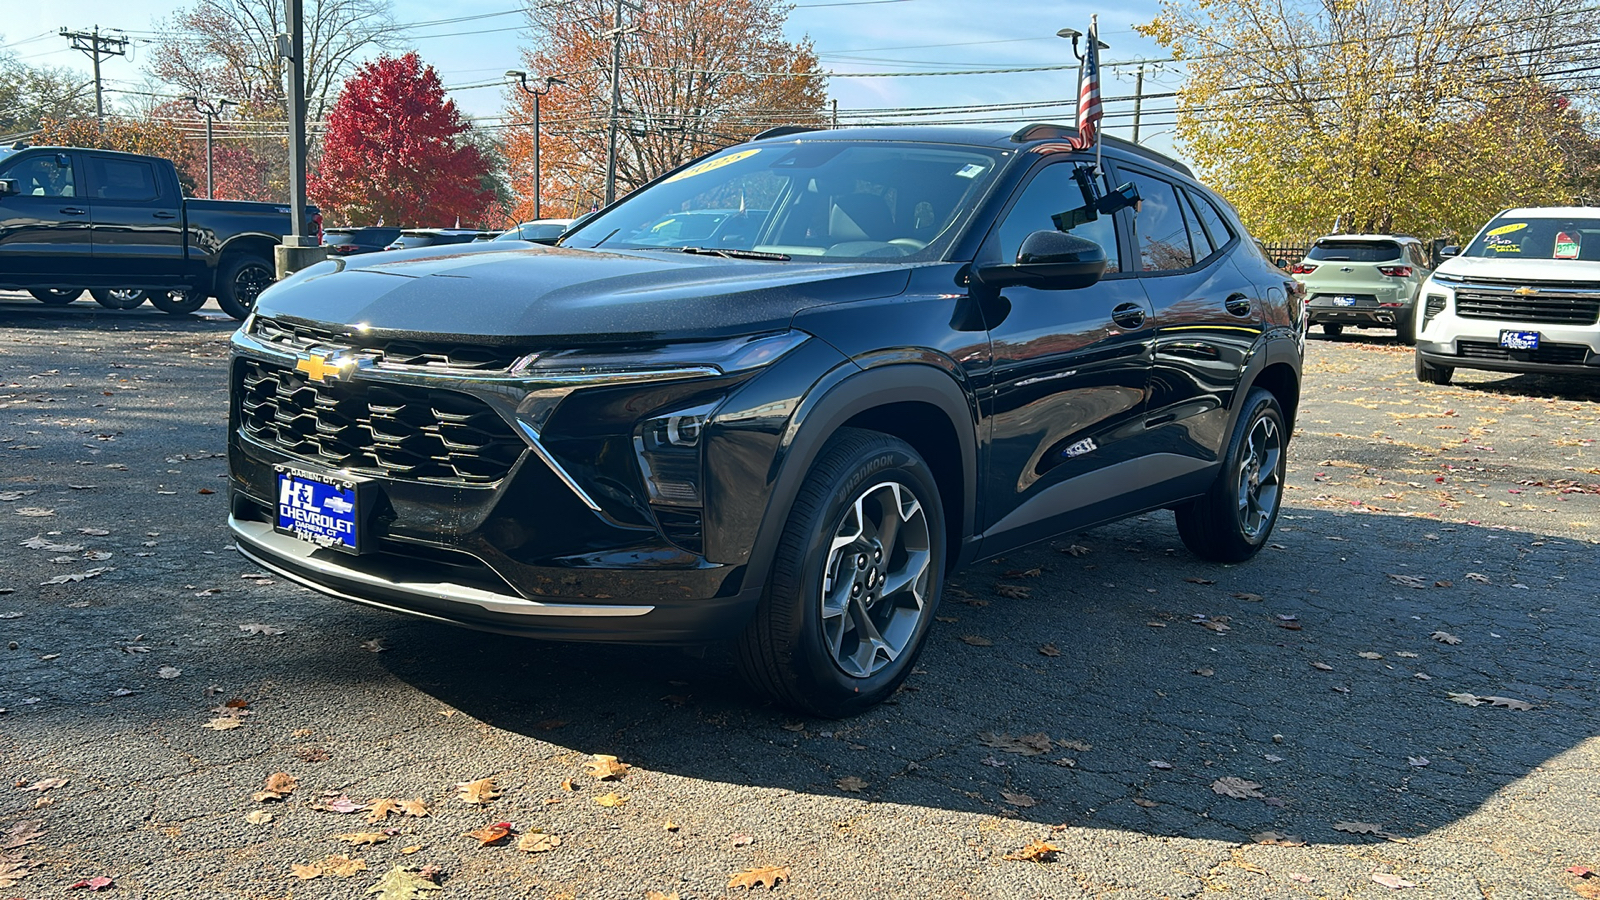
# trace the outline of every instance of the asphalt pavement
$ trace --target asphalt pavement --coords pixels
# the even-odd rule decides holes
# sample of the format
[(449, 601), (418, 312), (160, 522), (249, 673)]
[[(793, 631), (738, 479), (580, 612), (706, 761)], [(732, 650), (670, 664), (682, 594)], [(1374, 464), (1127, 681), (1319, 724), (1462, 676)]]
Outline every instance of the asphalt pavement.
[[(105, 311), (85, 301), (57, 310), (16, 295), (0, 295), (0, 768), (0, 895), (34, 898), (93, 893), (136, 898), (360, 898), (397, 866), (428, 870), (441, 898), (710, 898), (758, 894), (794, 898), (1360, 897), (1495, 898), (1600, 897), (1600, 881), (1567, 870), (1600, 865), (1600, 715), (1595, 708), (1600, 624), (1600, 381), (1462, 372), (1450, 388), (1416, 383), (1409, 350), (1377, 332), (1311, 340), (1284, 515), (1267, 551), (1239, 567), (1202, 563), (1186, 553), (1166, 512), (1054, 541), (956, 575), (914, 676), (889, 704), (851, 721), (809, 720), (766, 705), (739, 684), (726, 652), (540, 643), (474, 632), (354, 606), (262, 576), (231, 549), (225, 526), (226, 317)], [(494, 795), (469, 804), (456, 785), (493, 778)], [(598, 753), (630, 767), (604, 782), (589, 772)], [(468, 834), (504, 821), (512, 833), (485, 846)], [(1059, 849), (1040, 860), (1007, 859), (1038, 840)], [(729, 887), (732, 878), (755, 870), (762, 887)]]

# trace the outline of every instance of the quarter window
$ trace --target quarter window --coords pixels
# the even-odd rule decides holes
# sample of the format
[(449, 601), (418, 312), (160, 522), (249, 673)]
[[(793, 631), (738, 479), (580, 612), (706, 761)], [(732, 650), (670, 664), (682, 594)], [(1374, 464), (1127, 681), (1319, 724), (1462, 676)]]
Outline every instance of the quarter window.
[(1124, 175), (1137, 185), (1142, 201), (1135, 216), (1135, 229), (1138, 237), (1141, 271), (1152, 272), (1185, 269), (1194, 265), (1195, 257), (1190, 241), (1188, 227), (1180, 208), (1176, 188), (1168, 182), (1138, 173), (1124, 171)]
[(1234, 236), (1233, 231), (1211, 201), (1202, 194), (1192, 190), (1187, 190), (1186, 195), (1197, 211), (1208, 232), (1213, 244), (1219, 248), (1230, 242)]
[(1200, 262), (1208, 259), (1214, 254), (1215, 250), (1205, 230), (1201, 225), (1191, 199), (1188, 195), (1180, 190), (1179, 195), (1182, 201), (1183, 210), (1195, 256)]
[(1101, 216), (1066, 229), (1058, 229), (1056, 221), (1070, 222), (1082, 219), (1086, 206), (1082, 191), (1072, 174), (1072, 164), (1058, 163), (1047, 167), (1035, 175), (999, 226), (998, 236), (1000, 259), (1007, 264), (1014, 263), (1023, 240), (1030, 234), (1037, 231), (1061, 230), (1095, 242), (1103, 248), (1108, 259), (1107, 274), (1120, 271), (1118, 247), (1114, 216)]

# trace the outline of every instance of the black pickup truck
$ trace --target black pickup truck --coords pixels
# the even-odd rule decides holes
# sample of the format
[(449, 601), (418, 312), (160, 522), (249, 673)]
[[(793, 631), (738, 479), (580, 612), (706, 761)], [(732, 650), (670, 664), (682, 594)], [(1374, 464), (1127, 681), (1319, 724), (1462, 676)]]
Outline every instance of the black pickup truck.
[[(68, 304), (88, 288), (100, 304), (117, 309), (136, 306), (148, 296), (157, 308), (176, 314), (192, 312), (214, 295), (223, 310), (243, 320), (259, 293), (275, 279), (274, 248), (290, 230), (290, 207), (278, 204), (184, 198), (173, 162), (157, 157), (93, 149), (50, 147), (0, 147), (0, 289), (21, 289), (48, 304)], [(319, 233), (321, 216), (309, 208), (306, 234)]]

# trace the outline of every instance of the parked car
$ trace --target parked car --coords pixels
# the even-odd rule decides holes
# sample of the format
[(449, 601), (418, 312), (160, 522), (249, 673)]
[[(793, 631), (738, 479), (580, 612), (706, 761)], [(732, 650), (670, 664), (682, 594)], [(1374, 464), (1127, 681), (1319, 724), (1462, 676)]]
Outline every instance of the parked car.
[[(25, 289), (46, 304), (69, 304), (88, 288), (103, 305), (120, 306), (149, 298), (156, 307), (172, 313), (190, 313), (213, 295), (228, 314), (244, 319), (259, 293), (275, 279), (274, 248), (290, 230), (290, 207), (278, 204), (184, 198), (173, 163), (162, 158), (94, 149), (14, 146), (0, 150), (0, 289)], [(318, 234), (322, 218), (314, 208), (307, 209), (306, 233)]]
[(663, 216), (645, 229), (652, 243), (661, 246), (686, 246), (694, 244), (738, 246), (748, 240), (747, 235), (759, 230), (765, 220), (768, 211), (764, 209), (697, 209), (685, 211), (676, 211)]
[(402, 235), (402, 229), (396, 227), (374, 226), (352, 228), (338, 228), (325, 231), (324, 242), (330, 256), (344, 257), (382, 251)]
[(554, 244), (570, 227), (574, 220), (566, 218), (545, 218), (521, 223), (492, 239), (500, 241), (518, 240), (547, 245)]
[(1447, 258), (1423, 287), (1424, 305), (1416, 348), (1416, 375), (1421, 382), (1448, 385), (1456, 368), (1512, 372), (1542, 372), (1600, 376), (1600, 207), (1552, 207), (1509, 209), (1492, 219), (1458, 256), (1456, 247), (1443, 248)]
[[(1174, 509), (1181, 538), (1201, 559), (1241, 563), (1264, 546), (1279, 512), (1304, 350), (1291, 280), (1262, 255), (1230, 207), (1175, 161), (1122, 140), (1105, 139), (1106, 192), (1070, 128), (1037, 124), (1013, 134), (981, 127), (779, 130), (667, 174), (615, 204), (552, 247), (491, 243), (365, 257), (311, 267), (265, 292), (249, 327), (233, 336), (229, 525), (244, 556), (285, 577), (343, 599), (497, 632), (575, 640), (694, 644), (732, 638), (748, 680), (775, 701), (822, 716), (852, 715), (890, 696), (913, 667), (952, 569), (1061, 534), (1163, 507)], [(741, 194), (763, 203), (762, 223), (721, 244), (685, 245), (656, 228), (667, 216), (725, 206)]]
[(473, 229), (438, 228), (436, 229), (406, 229), (384, 249), (413, 249), (441, 245), (466, 243), (489, 240), (496, 236), (494, 232), (486, 232)]
[(1340, 234), (1316, 240), (1304, 260), (1290, 268), (1291, 273), (1305, 285), (1308, 326), (1321, 325), (1326, 335), (1339, 336), (1347, 326), (1361, 328), (1393, 328), (1402, 341), (1409, 344), (1415, 340), (1415, 310), (1419, 289), (1432, 270), (1429, 248), (1416, 238), (1399, 235), (1368, 235)]

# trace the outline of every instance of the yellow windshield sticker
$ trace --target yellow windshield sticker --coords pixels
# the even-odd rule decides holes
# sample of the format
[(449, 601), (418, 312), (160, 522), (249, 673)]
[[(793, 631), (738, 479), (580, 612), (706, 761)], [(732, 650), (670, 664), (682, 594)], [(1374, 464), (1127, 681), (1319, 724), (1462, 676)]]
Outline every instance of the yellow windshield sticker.
[(749, 149), (708, 160), (690, 167), (666, 179), (661, 183), (669, 183), (696, 176), (718, 169), (753, 156), (759, 153), (760, 149)]
[(1525, 229), (1528, 223), (1515, 223), (1496, 228), (1488, 232), (1486, 236), (1498, 236), (1508, 234)]

